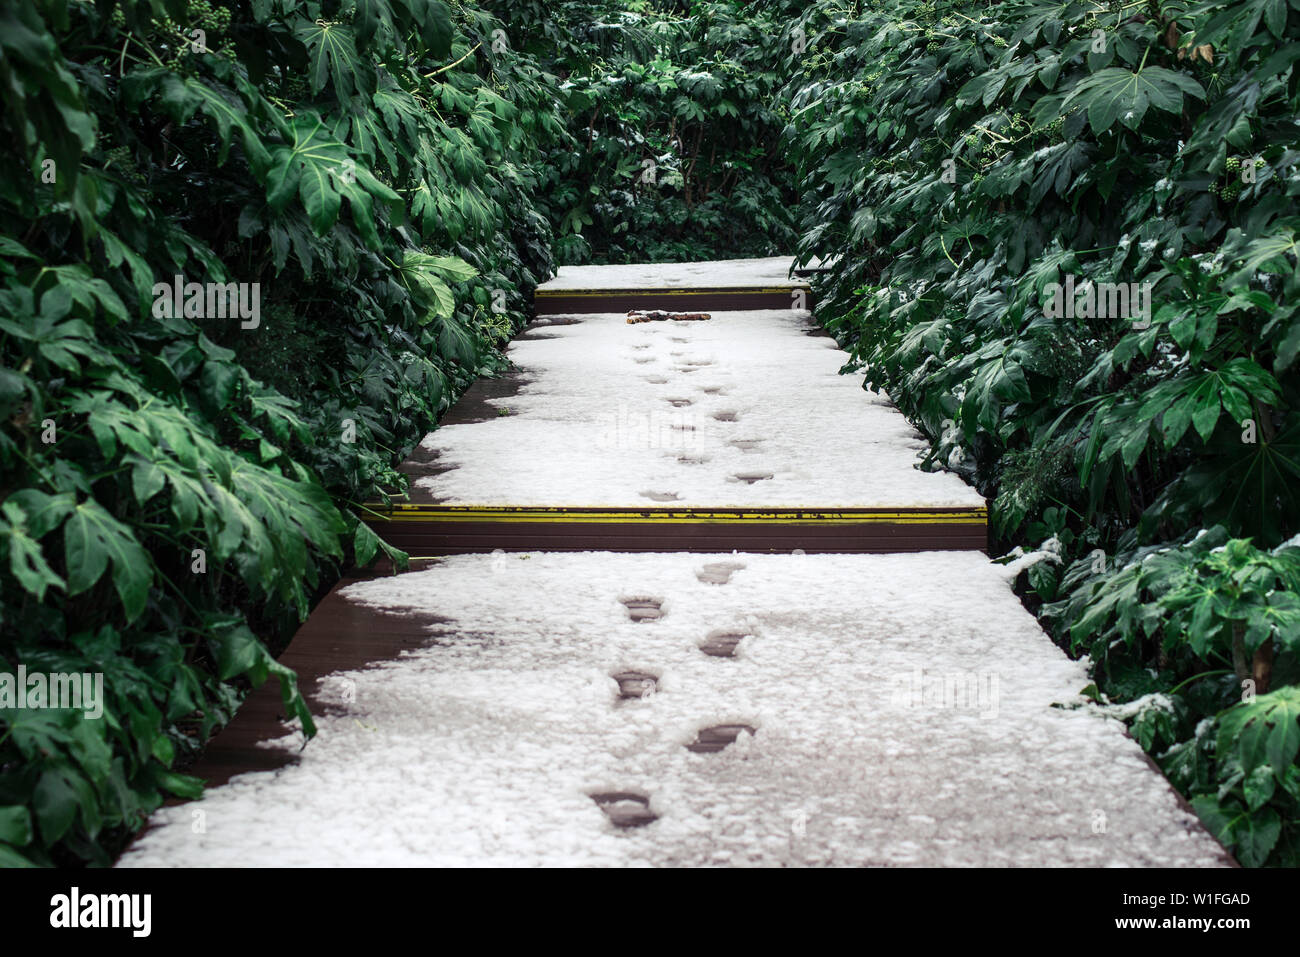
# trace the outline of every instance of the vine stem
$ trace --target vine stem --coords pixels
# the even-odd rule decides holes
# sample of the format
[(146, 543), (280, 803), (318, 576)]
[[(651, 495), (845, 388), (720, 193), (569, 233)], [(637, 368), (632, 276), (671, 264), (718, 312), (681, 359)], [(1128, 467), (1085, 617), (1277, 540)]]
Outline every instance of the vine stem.
[(1187, 685), (1202, 678), (1213, 676), (1230, 674), (1234, 673), (1232, 669), (1219, 669), (1200, 673), (1185, 680), (1172, 688), (1166, 693), (1171, 695), (1176, 693)]
[(939, 237), (943, 251), (945, 256), (955, 269), (960, 269), (960, 267), (950, 255), (943, 237), (941, 233), (940, 233)]
[(453, 68), (466, 59), (482, 46), (482, 40), (457, 60), (439, 69), (423, 75), (426, 78), (431, 78)]

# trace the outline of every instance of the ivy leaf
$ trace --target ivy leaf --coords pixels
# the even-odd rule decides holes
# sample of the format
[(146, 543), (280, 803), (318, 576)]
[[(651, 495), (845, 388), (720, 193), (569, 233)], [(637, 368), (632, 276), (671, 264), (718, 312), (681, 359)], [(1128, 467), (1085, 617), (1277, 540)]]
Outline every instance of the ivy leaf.
[(261, 657), (267, 653), (262, 644), (245, 624), (238, 625), (215, 630), (208, 635), (208, 643), (213, 649), (217, 661), (219, 677), (224, 680), (243, 674), (255, 668)]

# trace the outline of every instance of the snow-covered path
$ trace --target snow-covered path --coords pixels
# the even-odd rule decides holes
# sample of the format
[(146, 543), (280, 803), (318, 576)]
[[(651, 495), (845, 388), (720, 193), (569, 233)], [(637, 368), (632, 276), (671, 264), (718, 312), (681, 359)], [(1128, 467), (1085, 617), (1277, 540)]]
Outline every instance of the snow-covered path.
[(925, 441), (885, 397), (863, 390), (861, 376), (839, 374), (848, 358), (830, 337), (807, 334), (816, 328), (807, 311), (761, 310), (715, 313), (709, 321), (626, 323), (625, 316), (594, 313), (577, 322), (537, 328), (510, 343), (509, 357), (529, 380), (516, 396), (491, 403), (503, 414), (486, 421), (443, 427), (427, 435), (421, 446), (452, 470), (416, 480), (415, 495), (440, 503), (533, 505), (644, 506), (665, 502), (694, 507), (759, 506), (983, 507), (983, 498), (953, 473), (925, 473), (914, 468)]
[(790, 273), (793, 262), (789, 256), (709, 262), (610, 265), (562, 266), (555, 277), (538, 286), (538, 291), (635, 288), (640, 289), (661, 289), (715, 287), (795, 287), (802, 284), (802, 280), (791, 280)]
[[(331, 678), (329, 694), (347, 713), (325, 717), (297, 766), (238, 777), (197, 804), (164, 809), (122, 865), (682, 865), (686, 864), (983, 865), (1215, 865), (1223, 855), (1115, 721), (1061, 707), (1087, 683), (1085, 671), (1051, 644), (1011, 592), (1001, 569), (976, 552), (905, 555), (724, 556), (607, 554), (458, 556), (420, 572), (355, 584), (345, 593), (354, 601), (415, 614), (434, 609), (453, 623), (433, 627), (434, 644), (395, 662)], [(589, 795), (627, 791), (645, 796), (658, 819), (644, 827), (617, 829)], [(716, 754), (686, 749), (701, 728), (740, 723), (757, 729)], [(625, 701), (613, 676), (631, 669), (658, 677), (658, 693)], [(718, 632), (745, 635), (732, 658), (707, 656), (698, 647)], [(636, 621), (625, 601), (660, 601), (660, 616)], [(204, 810), (205, 833), (194, 833), (194, 807)]]
[[(357, 582), (337, 593), (365, 613), (315, 612), (362, 624), (396, 613), (427, 624), (429, 643), (395, 660), (327, 675), (315, 698), (332, 706), (296, 765), (238, 775), (194, 804), (163, 808), (119, 865), (1217, 865), (1227, 858), (1119, 724), (1084, 708), (1085, 669), (1054, 646), (1013, 594), (1006, 570), (975, 550), (900, 554), (651, 554), (578, 552), (459, 555), (406, 574)], [(812, 335), (806, 311), (717, 312), (710, 321), (627, 324), (622, 316), (594, 314), (532, 330), (510, 346), (524, 384), (518, 394), (425, 438), (423, 452), (437, 461), (417, 482), (413, 498), (450, 505), (747, 507), (983, 507), (980, 496), (954, 476), (914, 468), (924, 443), (895, 409), (839, 370), (847, 358), (828, 338)], [(587, 271), (567, 281), (585, 286), (775, 280), (771, 261)], [(722, 749), (690, 749), (719, 726), (749, 727)], [(266, 747), (298, 750), (301, 736), (287, 728)], [(643, 815), (638, 827), (615, 826), (625, 811)]]

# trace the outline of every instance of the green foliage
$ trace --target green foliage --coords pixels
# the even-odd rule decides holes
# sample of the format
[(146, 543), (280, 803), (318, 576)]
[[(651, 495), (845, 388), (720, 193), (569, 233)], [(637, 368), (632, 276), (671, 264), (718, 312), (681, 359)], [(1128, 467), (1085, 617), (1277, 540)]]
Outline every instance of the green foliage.
[[(809, 39), (805, 53), (789, 52), (787, 151), (799, 159), (801, 257), (837, 257), (836, 268), (818, 284), (819, 310), (874, 388), (884, 389), (933, 441), (927, 465), (958, 470), (991, 498), (994, 530), (1002, 546), (1056, 540), (1065, 566), (1035, 565), (1021, 582), (1026, 598), (1065, 644), (1091, 656), (1101, 697), (1165, 702), (1132, 710), (1133, 732), (1149, 750), (1169, 748), (1169, 762), (1201, 761), (1201, 772), (1170, 774), (1246, 864), (1295, 864), (1299, 813), (1283, 782), (1295, 780), (1294, 751), (1274, 748), (1273, 791), (1236, 787), (1259, 769), (1232, 751), (1252, 720), (1276, 728), (1297, 679), (1297, 549), (1280, 547), (1300, 529), (1300, 414), (1295, 362), (1300, 350), (1295, 196), (1300, 192), (1300, 89), (1294, 67), (1300, 45), (1300, 11), (1281, 3), (1105, 3), (1024, 0), (977, 6), (941, 0), (865, 5), (764, 3), (799, 23)], [(1063, 309), (1055, 294), (1069, 275), (1080, 287), (1150, 289), (1150, 308)], [(1239, 684), (1253, 669), (1276, 689), (1243, 706)], [(1194, 733), (1217, 719), (1228, 737)]]
[(1086, 556), (1066, 572), (1063, 583), (1071, 592), (1068, 600), (1044, 610), (1045, 617), (1067, 623), (1074, 649), (1086, 651), (1098, 665), (1146, 640), (1155, 641), (1166, 660), (1189, 653), (1188, 667), (1211, 657), (1232, 664), (1233, 641), (1240, 641), (1244, 652), (1252, 655), (1267, 642), (1273, 642), (1277, 650), (1293, 654), (1300, 651), (1300, 550), (1292, 545), (1270, 552), (1257, 550), (1246, 540), (1228, 540), (1221, 526), (1177, 547), (1149, 547), (1137, 550), (1124, 565), (1109, 573), (1093, 574)]
[(577, 148), (552, 157), (553, 194), (561, 210), (557, 225), (556, 255), (559, 262), (666, 262), (785, 254), (793, 247), (795, 198), (789, 161), (777, 144), (784, 121), (778, 92), (784, 79), (775, 64), (788, 43), (783, 18), (737, 2), (645, 3), (591, 2), (561, 4), (533, 2), (512, 5), (510, 40), (551, 61)]

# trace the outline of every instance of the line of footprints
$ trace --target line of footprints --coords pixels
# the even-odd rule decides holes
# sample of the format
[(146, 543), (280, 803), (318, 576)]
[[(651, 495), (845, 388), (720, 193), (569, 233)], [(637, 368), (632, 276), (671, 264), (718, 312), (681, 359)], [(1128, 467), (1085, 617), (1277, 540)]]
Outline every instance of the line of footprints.
[[(649, 809), (649, 798), (636, 792), (601, 792), (590, 795), (617, 828), (643, 827), (658, 817)], [(725, 724), (702, 729), (687, 747), (692, 753), (718, 753), (735, 741), (741, 733), (755, 733), (752, 726), (741, 724)], [(620, 689), (620, 698), (647, 700), (658, 691), (658, 676), (636, 671), (625, 671), (612, 675)], [(709, 633), (698, 647), (701, 652), (712, 657), (732, 658), (738, 643), (749, 634), (743, 631), (720, 629)], [(622, 600), (632, 621), (640, 623), (654, 622), (662, 616), (661, 601), (653, 598), (629, 598)], [(718, 562), (704, 565), (696, 576), (705, 584), (726, 585), (733, 573), (746, 567), (738, 562)]]
[[(679, 362), (672, 370), (680, 374), (695, 372), (713, 366), (714, 360), (700, 357), (688, 359), (683, 351), (672, 351), (671, 356)], [(750, 485), (775, 478), (772, 471), (751, 469), (731, 474), (728, 481)], [(656, 502), (680, 501), (679, 492), (666, 490), (647, 490), (640, 493), (643, 497)], [(731, 439), (728, 444), (747, 453), (759, 451), (764, 440), (760, 438)], [(686, 465), (702, 465), (710, 461), (709, 456), (705, 455), (668, 452), (680, 463)], [(731, 408), (712, 412), (711, 418), (722, 423), (740, 423), (740, 412)], [(719, 384), (699, 385), (697, 391), (710, 396), (722, 396), (728, 394), (728, 387)], [(668, 396), (663, 399), (674, 408), (681, 409), (694, 405), (694, 399), (681, 396)], [(647, 382), (657, 385), (667, 385), (671, 380), (665, 375), (652, 374), (641, 377)], [(676, 423), (669, 426), (674, 432), (695, 432), (697, 427), (693, 424)], [(659, 361), (660, 357), (648, 355), (634, 358), (636, 363), (643, 364)], [(651, 348), (651, 344), (647, 342), (630, 346), (633, 353)], [(672, 343), (686, 344), (688, 339), (673, 336)]]

